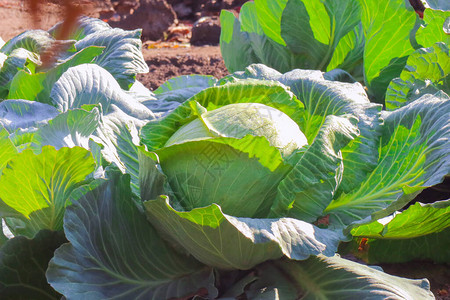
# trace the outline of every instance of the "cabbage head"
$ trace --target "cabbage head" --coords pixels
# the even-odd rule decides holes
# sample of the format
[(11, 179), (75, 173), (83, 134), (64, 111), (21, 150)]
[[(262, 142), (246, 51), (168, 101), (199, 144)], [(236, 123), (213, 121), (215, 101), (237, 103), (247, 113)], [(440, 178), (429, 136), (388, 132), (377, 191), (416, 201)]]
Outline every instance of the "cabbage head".
[[(310, 197), (303, 197), (297, 201), (292, 198), (292, 185), (302, 189), (320, 189), (323, 197), (334, 192), (343, 172), (340, 149), (357, 136), (356, 118), (348, 116), (328, 116), (316, 136), (310, 142), (300, 127), (304, 106), (285, 85), (271, 81), (258, 81), (250, 79), (238, 82), (230, 82), (201, 91), (162, 119), (150, 122), (141, 130), (141, 140), (148, 149), (140, 152), (140, 165), (141, 195), (149, 220), (165, 236), (179, 244), (200, 261), (211, 266), (226, 269), (248, 269), (263, 261), (284, 256), (303, 260), (313, 254), (334, 255), (338, 242), (343, 239), (342, 232), (319, 228), (300, 217), (289, 218), (289, 207), (295, 202), (321, 201)], [(302, 178), (309, 178), (307, 183)]]

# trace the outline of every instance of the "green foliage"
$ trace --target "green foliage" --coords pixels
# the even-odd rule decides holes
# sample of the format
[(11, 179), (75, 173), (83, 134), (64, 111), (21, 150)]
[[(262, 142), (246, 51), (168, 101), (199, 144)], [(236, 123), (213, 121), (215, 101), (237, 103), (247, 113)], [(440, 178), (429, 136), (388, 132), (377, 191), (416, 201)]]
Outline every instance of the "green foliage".
[[(0, 53), (0, 217), (4, 226), (0, 238), (0, 294), (8, 299), (51, 299), (63, 297), (70, 299), (179, 299), (212, 298), (280, 299), (315, 298), (433, 298), (427, 280), (407, 280), (336, 256), (340, 242), (349, 241), (354, 253), (371, 262), (398, 261), (425, 258), (440, 262), (450, 260), (449, 246), (448, 200), (406, 206), (421, 190), (440, 183), (450, 172), (450, 102), (448, 84), (448, 43), (441, 31), (446, 29), (448, 11), (429, 10), (420, 22), (404, 1), (339, 1), (261, 0), (244, 4), (239, 21), (230, 12), (222, 12), (221, 48), (229, 70), (241, 70), (219, 80), (210, 76), (192, 75), (171, 79), (153, 93), (135, 79), (136, 73), (148, 71), (141, 52), (140, 31), (115, 30), (100, 20), (82, 17), (70, 40), (60, 42), (61, 50), (50, 64), (42, 65), (41, 54), (54, 45), (60, 24), (47, 31), (27, 31), (1, 46)], [(387, 88), (386, 108), (369, 100), (369, 96), (380, 102)], [(361, 254), (359, 241), (364, 238), (368, 245)], [(355, 81), (364, 73), (365, 87)]]
[(349, 1), (345, 0), (336, 1), (272, 0), (261, 0), (243, 4), (238, 20), (230, 12), (222, 11), (221, 16), (222, 31), (220, 42), (223, 57), (229, 72), (243, 71), (249, 64), (262, 63), (283, 73), (295, 69), (318, 69), (324, 71), (330, 71), (334, 69), (343, 69), (365, 84), (370, 98), (375, 102), (384, 103), (386, 91), (392, 79), (400, 76), (409, 56), (422, 47), (430, 47), (439, 42), (449, 45), (448, 28), (450, 13), (447, 5), (433, 2), (432, 8), (425, 9), (424, 17), (421, 21), (407, 1), (399, 0), (378, 1), (374, 0)]

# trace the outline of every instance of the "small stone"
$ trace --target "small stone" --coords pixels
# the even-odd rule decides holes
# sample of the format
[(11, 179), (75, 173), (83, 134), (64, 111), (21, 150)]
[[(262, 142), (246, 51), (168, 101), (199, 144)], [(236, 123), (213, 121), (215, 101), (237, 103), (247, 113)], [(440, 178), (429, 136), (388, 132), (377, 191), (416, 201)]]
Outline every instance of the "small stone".
[(194, 23), (192, 30), (191, 45), (218, 45), (220, 38), (220, 24), (219, 17), (215, 16), (210, 17), (203, 17)]

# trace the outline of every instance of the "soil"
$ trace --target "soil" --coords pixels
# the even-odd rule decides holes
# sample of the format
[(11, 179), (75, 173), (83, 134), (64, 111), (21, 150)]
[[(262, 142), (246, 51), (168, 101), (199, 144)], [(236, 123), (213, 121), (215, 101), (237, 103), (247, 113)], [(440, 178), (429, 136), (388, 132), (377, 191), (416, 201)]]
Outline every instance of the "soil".
[[(152, 42), (144, 41), (143, 55), (150, 69), (150, 73), (137, 75), (137, 79), (150, 89), (154, 90), (168, 79), (177, 76), (191, 74), (199, 74), (212, 75), (216, 78), (220, 78), (228, 74), (222, 58), (218, 44), (198, 47), (189, 45), (189, 30), (186, 31), (185, 36), (166, 43), (162, 41)], [(64, 18), (65, 10), (54, 0), (40, 6), (40, 11), (35, 18), (31, 17), (28, 4), (31, 0), (25, 2), (20, 0), (0, 0), (0, 37), (6, 41), (26, 30), (39, 28), (46, 30)], [(450, 299), (450, 274), (448, 265), (437, 265), (427, 262), (412, 262), (405, 264), (386, 264), (382, 266), (388, 273), (409, 278), (429, 278), (432, 290), (437, 299)], [(187, 24), (187, 29), (192, 28), (192, 24), (202, 16), (217, 16), (220, 8), (235, 8), (245, 2), (241, 0), (218, 0), (202, 1), (180, 0), (167, 0), (167, 3), (172, 4), (178, 13), (186, 12), (184, 20), (178, 20), (179, 25)], [(71, 2), (81, 3), (84, 13), (92, 17), (101, 17), (110, 16), (117, 17), (117, 6), (112, 6), (122, 1), (79, 0)], [(134, 28), (140, 28), (139, 23)]]

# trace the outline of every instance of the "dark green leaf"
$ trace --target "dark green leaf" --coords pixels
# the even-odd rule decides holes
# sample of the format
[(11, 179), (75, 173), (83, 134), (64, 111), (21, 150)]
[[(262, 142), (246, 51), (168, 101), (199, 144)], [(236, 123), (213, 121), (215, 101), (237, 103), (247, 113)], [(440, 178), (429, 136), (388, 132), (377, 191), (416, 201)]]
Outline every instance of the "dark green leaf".
[[(372, 267), (363, 265), (338, 257), (325, 257), (319, 254), (301, 262), (294, 262), (284, 259), (262, 265), (258, 269), (262, 281), (268, 290), (274, 289), (279, 298), (268, 298), (271, 299), (387, 299), (434, 299), (428, 279), (421, 279), (413, 280), (389, 275)], [(267, 289), (260, 286), (262, 292)], [(257, 281), (254, 288), (259, 287)], [(261, 299), (257, 297), (250, 299)]]
[(43, 300), (53, 300), (60, 299), (61, 295), (54, 290), (47, 282), (45, 274), (48, 264), (54, 253), (57, 248), (66, 241), (63, 231), (55, 232), (46, 230), (42, 230), (32, 239), (21, 236), (10, 239), (0, 250), (0, 294), (2, 299), (9, 300), (26, 300), (30, 299)]
[[(241, 26), (239, 20), (231, 12), (223, 10), (220, 16), (221, 29), (220, 46), (223, 58), (227, 69), (231, 72), (242, 70), (247, 66), (254, 62), (254, 58), (255, 56), (251, 47), (248, 35), (246, 32), (241, 31)], [(239, 56), (235, 54), (239, 52)]]

